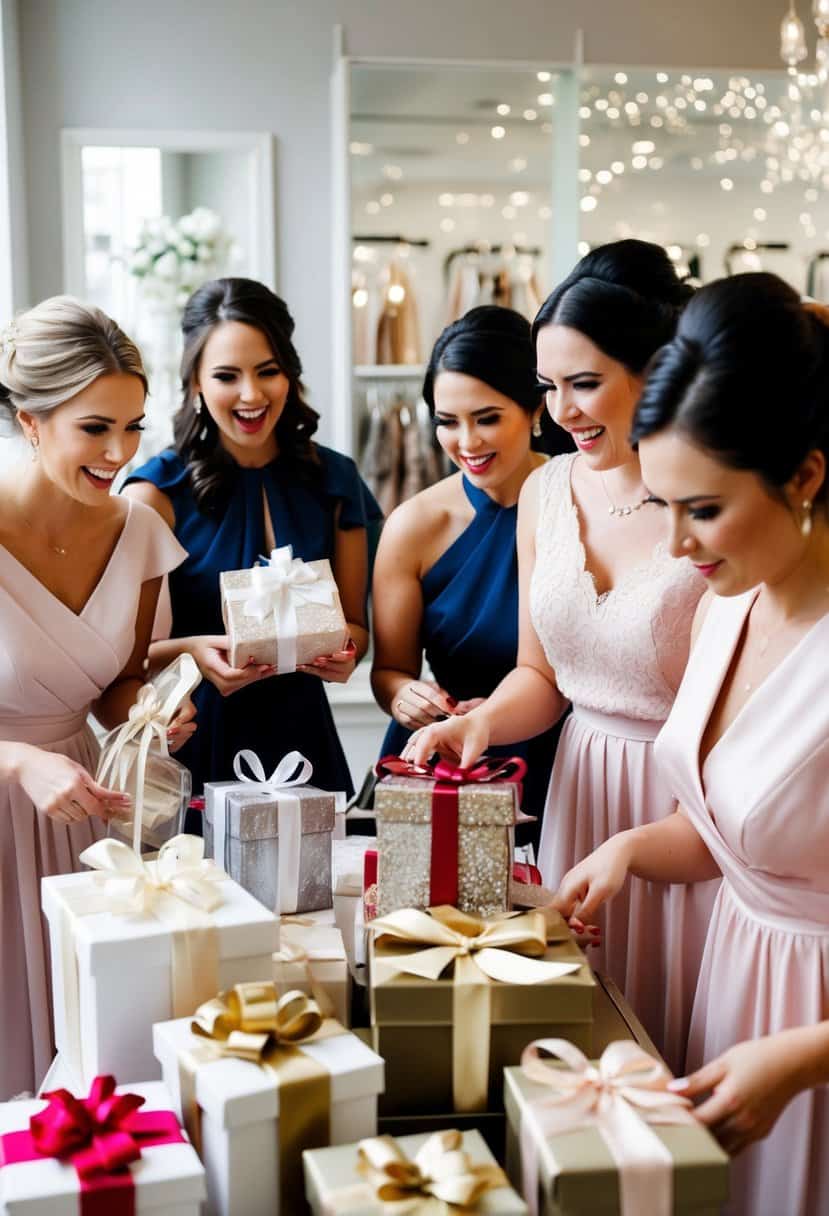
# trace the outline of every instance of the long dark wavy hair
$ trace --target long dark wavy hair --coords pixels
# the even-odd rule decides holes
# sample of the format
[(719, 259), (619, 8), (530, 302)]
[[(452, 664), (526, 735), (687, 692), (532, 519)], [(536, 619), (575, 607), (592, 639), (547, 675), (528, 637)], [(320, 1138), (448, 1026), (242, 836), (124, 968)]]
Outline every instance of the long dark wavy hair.
[(196, 503), (204, 514), (214, 514), (221, 510), (228, 499), (237, 469), (236, 463), (222, 444), (220, 431), (207, 410), (195, 411), (195, 384), (204, 347), (215, 327), (223, 322), (236, 321), (256, 328), (265, 336), (281, 369), (289, 379), (290, 385), (284, 408), (275, 429), (280, 456), (286, 457), (301, 474), (311, 479), (320, 474), (320, 461), (312, 437), (318, 426), (319, 414), (304, 401), (301, 361), (292, 341), (294, 322), (284, 301), (261, 282), (245, 278), (220, 278), (208, 282), (196, 290), (187, 302), (182, 319), (184, 346), (181, 364), (182, 402), (173, 423), (175, 449), (188, 467)]

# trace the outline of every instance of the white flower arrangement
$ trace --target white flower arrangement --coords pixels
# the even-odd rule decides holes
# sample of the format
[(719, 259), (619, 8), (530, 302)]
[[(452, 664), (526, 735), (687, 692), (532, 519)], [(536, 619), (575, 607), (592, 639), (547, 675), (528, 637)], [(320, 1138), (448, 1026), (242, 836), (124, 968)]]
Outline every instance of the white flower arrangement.
[(197, 286), (221, 273), (234, 248), (231, 238), (223, 229), (220, 217), (208, 208), (198, 207), (174, 222), (166, 216), (144, 220), (137, 242), (127, 255), (126, 261), (128, 272), (139, 280), (146, 295), (181, 309)]

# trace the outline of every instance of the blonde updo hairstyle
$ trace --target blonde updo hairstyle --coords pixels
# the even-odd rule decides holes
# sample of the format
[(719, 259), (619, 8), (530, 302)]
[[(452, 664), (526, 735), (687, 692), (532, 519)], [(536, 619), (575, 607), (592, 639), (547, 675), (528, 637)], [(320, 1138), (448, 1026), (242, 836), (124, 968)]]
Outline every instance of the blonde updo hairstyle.
[(22, 411), (44, 417), (88, 387), (102, 375), (117, 373), (133, 374), (139, 378), (146, 394), (148, 386), (141, 355), (136, 345), (111, 318), (98, 308), (66, 295), (50, 298), (18, 316), (0, 335), (0, 428), (5, 435), (19, 435), (21, 431), (18, 413)]

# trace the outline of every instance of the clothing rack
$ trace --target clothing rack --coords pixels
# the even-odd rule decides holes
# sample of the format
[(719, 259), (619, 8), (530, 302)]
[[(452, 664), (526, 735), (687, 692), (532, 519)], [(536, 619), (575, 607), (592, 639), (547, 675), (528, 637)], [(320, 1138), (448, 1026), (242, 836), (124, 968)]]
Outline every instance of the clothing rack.
[(509, 253), (516, 256), (532, 257), (536, 258), (542, 255), (542, 249), (536, 246), (528, 247), (509, 244), (499, 244), (489, 245), (485, 243), (471, 244), (451, 250), (445, 257), (443, 268), (444, 276), (448, 277), (452, 262), (460, 257), (475, 255), (484, 256), (504, 254)]
[(410, 239), (400, 235), (352, 235), (352, 242), (356, 244), (389, 244), (410, 246), (410, 247), (427, 249), (431, 247), (431, 241), (424, 239)]
[(731, 276), (734, 272), (733, 266), (735, 255), (749, 253), (776, 252), (788, 252), (791, 248), (790, 243), (785, 241), (762, 241), (746, 243), (745, 241), (733, 242), (727, 249), (724, 256), (724, 267), (727, 275)]

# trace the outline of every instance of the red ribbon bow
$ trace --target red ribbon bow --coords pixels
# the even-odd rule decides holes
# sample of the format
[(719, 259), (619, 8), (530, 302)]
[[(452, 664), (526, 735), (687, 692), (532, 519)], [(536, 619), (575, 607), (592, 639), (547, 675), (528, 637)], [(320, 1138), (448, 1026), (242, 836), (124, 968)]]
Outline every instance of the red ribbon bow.
[(116, 1082), (113, 1076), (99, 1076), (94, 1079), (87, 1097), (80, 1100), (64, 1088), (45, 1094), (49, 1106), (30, 1118), (29, 1129), (0, 1136), (0, 1165), (7, 1166), (46, 1157), (59, 1159), (73, 1166), (79, 1178), (81, 1195), (80, 1216), (134, 1216), (135, 1202), (133, 1179), (127, 1167), (141, 1156), (142, 1148), (160, 1144), (185, 1142), (178, 1122), (172, 1111), (139, 1112), (146, 1099), (136, 1094), (115, 1094)]
[[(526, 762), (520, 757), (481, 757), (471, 768), (463, 768), (446, 759), (421, 766), (390, 755), (380, 759), (375, 766), (376, 776), (424, 777), (435, 781), (432, 798), (430, 890), (430, 906), (446, 904), (456, 906), (458, 901), (458, 864), (459, 856), (458, 792), (461, 785), (494, 782), (512, 783), (517, 786), (516, 809), (521, 803), (521, 781), (527, 770)], [(517, 809), (516, 822), (526, 819)]]

